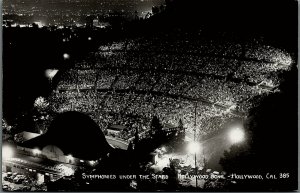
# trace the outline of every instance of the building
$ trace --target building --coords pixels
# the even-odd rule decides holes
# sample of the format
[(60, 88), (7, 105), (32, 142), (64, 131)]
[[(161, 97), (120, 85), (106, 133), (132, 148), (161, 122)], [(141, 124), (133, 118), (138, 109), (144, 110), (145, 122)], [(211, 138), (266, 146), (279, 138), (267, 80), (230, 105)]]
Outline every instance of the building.
[(127, 131), (127, 128), (125, 126), (119, 125), (110, 125), (107, 129), (108, 134), (112, 134), (116, 135), (123, 131)]
[(108, 144), (103, 133), (96, 123), (91, 118), (84, 114), (76, 112), (67, 112), (57, 116), (55, 120), (51, 124), (47, 132), (43, 135), (27, 132), (23, 132), (19, 135), (23, 137), (23, 142), (17, 145), (18, 146), (9, 145), (9, 151), (13, 153), (8, 157), (4, 157), (2, 168), (4, 172), (16, 172), (33, 177), (41, 183), (49, 181), (54, 181), (64, 176), (68, 176), (74, 174), (74, 170), (78, 167), (92, 167), (98, 164), (101, 160), (109, 155), (113, 148)]

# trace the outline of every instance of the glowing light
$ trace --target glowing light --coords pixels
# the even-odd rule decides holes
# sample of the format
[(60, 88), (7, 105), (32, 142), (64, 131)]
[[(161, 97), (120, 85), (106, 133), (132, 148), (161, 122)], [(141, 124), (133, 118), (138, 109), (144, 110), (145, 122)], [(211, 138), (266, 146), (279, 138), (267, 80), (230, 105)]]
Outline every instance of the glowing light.
[(74, 157), (70, 154), (67, 156), (66, 157), (70, 160), (74, 160)]
[(187, 147), (187, 149), (189, 153), (194, 154), (200, 151), (200, 144), (197, 142), (193, 142), (195, 141), (191, 142), (190, 142)]
[(90, 165), (94, 165), (96, 162), (92, 160), (93, 161), (89, 161)]
[(90, 37), (88, 37), (89, 42), (91, 40), (93, 39)]
[(63, 57), (65, 60), (70, 58), (70, 55), (66, 53), (62, 55), (64, 56)]
[(33, 153), (36, 154), (40, 154), (42, 152), (38, 149), (33, 149)]
[(61, 165), (57, 165), (56, 167), (60, 172), (61, 170), (61, 174), (64, 176), (70, 176), (74, 174), (75, 173), (74, 169), (71, 168), (66, 166), (67, 165), (59, 164)]
[(50, 79), (51, 79), (57, 74), (58, 70), (56, 69), (47, 69), (45, 72), (45, 76)]
[(232, 129), (229, 133), (229, 140), (233, 143), (237, 143), (241, 142), (245, 139), (245, 135), (244, 131), (240, 128), (236, 128)]
[(43, 27), (44, 24), (40, 21), (36, 21), (38, 22), (33, 22), (37, 25), (38, 25), (39, 28)]
[(157, 160), (157, 161), (156, 165), (161, 168), (167, 167), (169, 165), (170, 161), (168, 157), (164, 157), (162, 158)]
[(14, 153), (14, 151), (12, 147), (8, 146), (3, 146), (2, 149), (2, 158), (4, 159), (8, 159), (13, 157)]

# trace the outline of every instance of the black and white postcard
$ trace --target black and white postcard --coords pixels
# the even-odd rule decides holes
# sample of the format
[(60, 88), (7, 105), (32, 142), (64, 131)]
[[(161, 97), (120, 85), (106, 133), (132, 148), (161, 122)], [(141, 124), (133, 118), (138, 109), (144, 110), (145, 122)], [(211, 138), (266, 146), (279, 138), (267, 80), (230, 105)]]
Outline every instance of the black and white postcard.
[(298, 191), (298, 1), (292, 0), (3, 0), (2, 5), (2, 163), (2, 191), (38, 191), (55, 192), (59, 191), (134, 192), (175, 191), (179, 192), (210, 191), (219, 192), (280, 191)]

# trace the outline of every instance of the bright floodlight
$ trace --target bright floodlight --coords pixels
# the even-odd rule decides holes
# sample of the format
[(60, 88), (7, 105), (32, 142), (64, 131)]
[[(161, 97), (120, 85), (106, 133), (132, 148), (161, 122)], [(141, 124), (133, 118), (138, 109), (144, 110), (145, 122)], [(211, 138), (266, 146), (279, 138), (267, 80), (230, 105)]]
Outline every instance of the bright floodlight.
[(2, 158), (4, 159), (8, 159), (12, 157), (13, 157), (14, 152), (12, 148), (13, 147), (7, 146), (3, 146), (2, 149)]
[(90, 37), (88, 37), (88, 40), (92, 40), (92, 38)]
[(51, 79), (57, 74), (58, 70), (56, 69), (47, 69), (45, 72), (46, 77), (50, 79)]
[(64, 60), (65, 59), (69, 59), (70, 57), (70, 55), (66, 53), (64, 54), (63, 55)]
[(199, 152), (200, 148), (200, 144), (197, 142), (193, 142), (195, 141), (191, 142), (188, 144), (187, 150), (190, 151), (188, 152), (193, 154)]
[(245, 135), (244, 131), (240, 128), (235, 128), (231, 130), (229, 134), (229, 138), (232, 143), (238, 143), (243, 141), (245, 137)]

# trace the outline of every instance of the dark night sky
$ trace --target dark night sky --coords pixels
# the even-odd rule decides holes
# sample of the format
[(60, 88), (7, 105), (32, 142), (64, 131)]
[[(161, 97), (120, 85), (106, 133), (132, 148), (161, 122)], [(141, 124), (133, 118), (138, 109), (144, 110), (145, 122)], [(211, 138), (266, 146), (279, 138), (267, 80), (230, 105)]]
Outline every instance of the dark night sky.
[(83, 9), (86, 8), (93, 8), (97, 7), (100, 9), (113, 9), (111, 10), (119, 9), (123, 9), (126, 11), (133, 11), (137, 10), (139, 11), (143, 11), (147, 9), (149, 10), (154, 5), (160, 5), (164, 3), (164, 0), (3, 0), (3, 5), (5, 6), (9, 6), (14, 5), (12, 6), (16, 9), (29, 9), (32, 7), (41, 7), (45, 9), (56, 6), (60, 7), (62, 10), (65, 6), (68, 9), (73, 9), (75, 10), (79, 8), (79, 7)]

